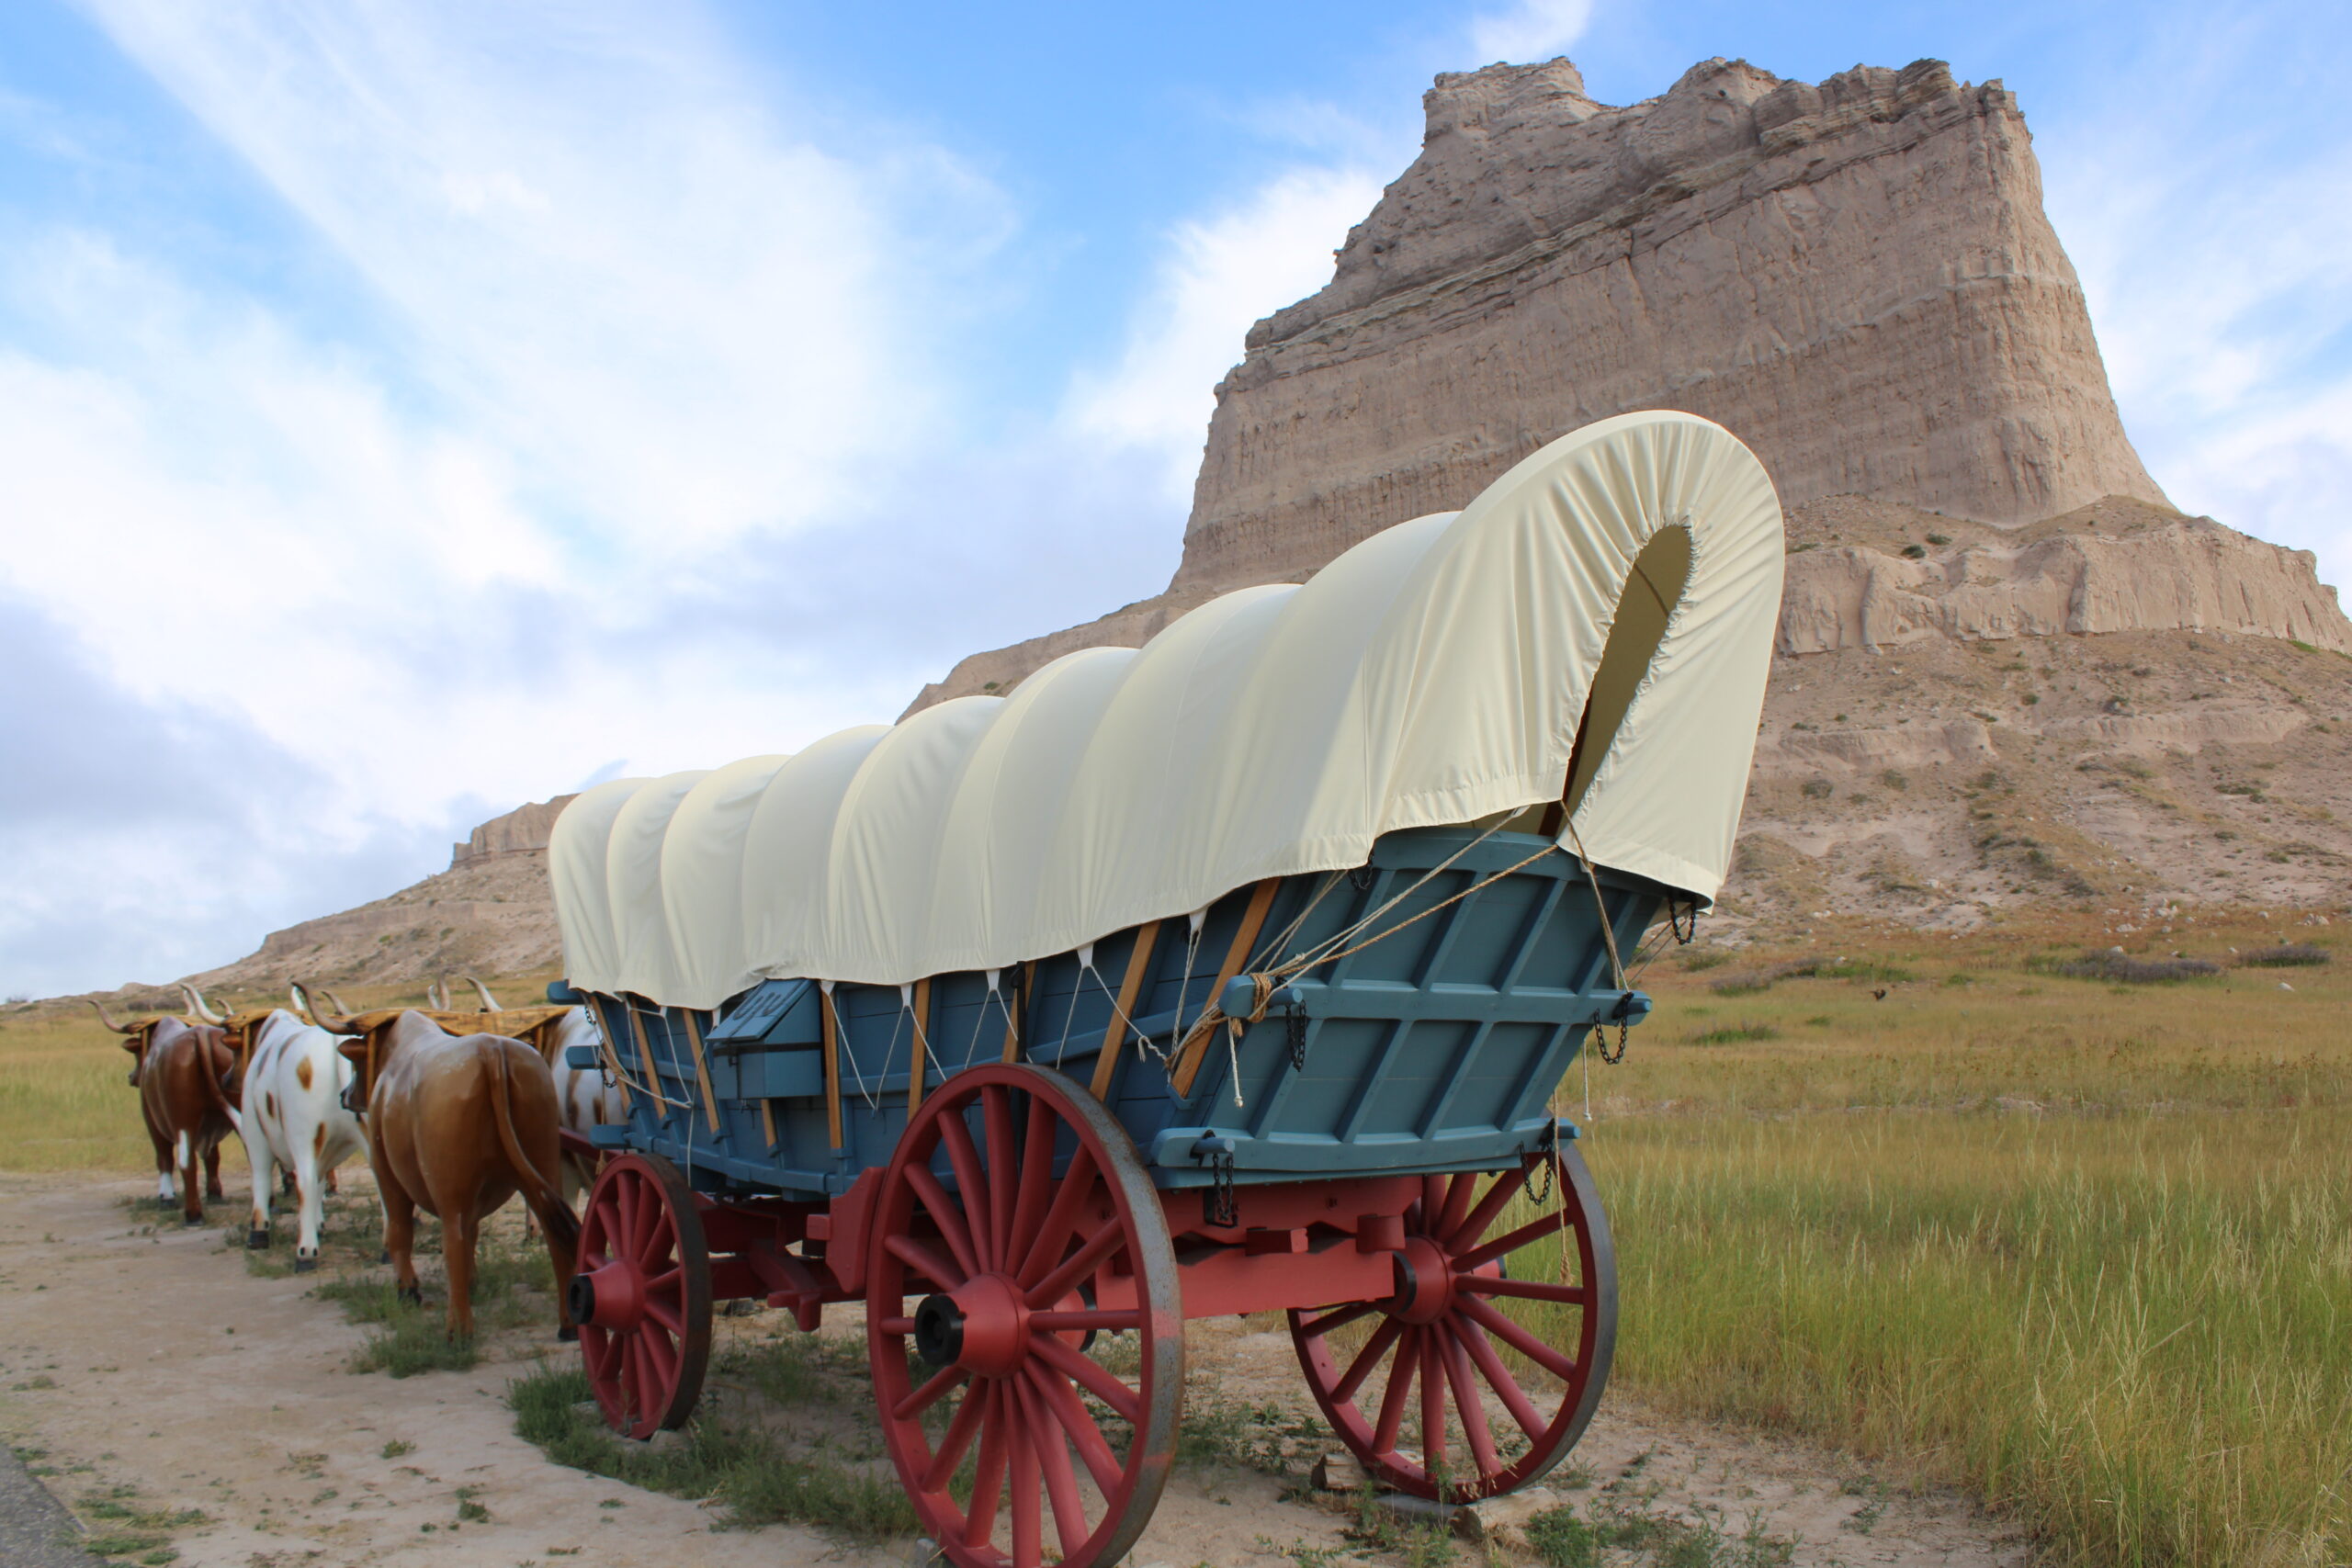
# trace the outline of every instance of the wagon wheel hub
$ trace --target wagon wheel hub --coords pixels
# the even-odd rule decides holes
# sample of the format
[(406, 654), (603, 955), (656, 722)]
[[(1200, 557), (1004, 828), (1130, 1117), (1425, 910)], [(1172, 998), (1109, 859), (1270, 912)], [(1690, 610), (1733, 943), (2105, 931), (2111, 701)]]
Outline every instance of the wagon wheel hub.
[(574, 1276), (569, 1285), (568, 1303), (575, 1322), (619, 1332), (634, 1330), (642, 1319), (645, 1301), (643, 1272), (627, 1261), (615, 1261)]
[(1028, 1354), (1029, 1312), (1018, 1284), (1002, 1273), (978, 1276), (952, 1292), (928, 1295), (916, 1310), (914, 1339), (919, 1355), (932, 1367), (957, 1366), (979, 1377), (1004, 1378), (1021, 1370)]
[(1426, 1325), (1444, 1316), (1454, 1302), (1453, 1258), (1426, 1236), (1410, 1236), (1405, 1248), (1394, 1255), (1396, 1292), (1385, 1306), (1390, 1314), (1408, 1324)]

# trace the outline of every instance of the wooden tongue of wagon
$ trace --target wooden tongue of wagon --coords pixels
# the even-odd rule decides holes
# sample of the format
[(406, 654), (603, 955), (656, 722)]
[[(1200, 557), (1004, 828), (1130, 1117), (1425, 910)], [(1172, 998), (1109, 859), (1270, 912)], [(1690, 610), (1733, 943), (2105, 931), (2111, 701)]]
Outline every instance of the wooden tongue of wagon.
[(1600, 422), (1534, 452), (1460, 512), (1398, 525), (1359, 543), (1305, 584), (1247, 588), (1194, 609), (1142, 648), (1073, 652), (1017, 686), (709, 772), (603, 784), (566, 808), (550, 849), (569, 978), (550, 998), (593, 1004), (628, 1116), (596, 1134), (612, 1156), (589, 1196), (571, 1302), (594, 1394), (615, 1428), (639, 1438), (685, 1420), (700, 1390), (715, 1301), (758, 1298), (813, 1329), (828, 1303), (861, 1303), (888, 1452), (926, 1528), (957, 1563), (1114, 1563), (1142, 1532), (1176, 1451), (1187, 1317), (1284, 1312), (1308, 1389), (1339, 1438), (1388, 1487), (1457, 1502), (1512, 1490), (1546, 1472), (1578, 1438), (1603, 1388), (1614, 1337), (1615, 1290), (1608, 1227), (1554, 1093), (1588, 1037), (1643, 1017), (1623, 964), (1652, 922), (1706, 904), (1722, 882), (1747, 783), (1781, 589), (1781, 516), (1761, 465), (1715, 424), (1656, 412)]

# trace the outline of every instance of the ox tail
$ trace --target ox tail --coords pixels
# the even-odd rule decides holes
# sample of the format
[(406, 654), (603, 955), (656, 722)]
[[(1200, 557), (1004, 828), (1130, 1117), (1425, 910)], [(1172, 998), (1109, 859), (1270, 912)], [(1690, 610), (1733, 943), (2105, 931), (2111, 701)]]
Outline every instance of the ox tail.
[(564, 1201), (559, 1178), (555, 1182), (539, 1171), (524, 1149), (514, 1126), (511, 1107), (511, 1064), (503, 1047), (492, 1050), (496, 1068), (491, 1076), (494, 1114), (499, 1138), (513, 1173), (527, 1190), (538, 1197), (554, 1223), (549, 1228), (551, 1239), (577, 1242), (579, 1222)]
[(199, 1043), (198, 1075), (202, 1080), (213, 1111), (239, 1128), (242, 1135), (242, 1122), (238, 1106), (232, 1102), (222, 1085), (222, 1077), (237, 1065), (234, 1055), (222, 1047), (222, 1053), (231, 1058), (226, 1066), (218, 1066), (211, 1042), (202, 1040)]

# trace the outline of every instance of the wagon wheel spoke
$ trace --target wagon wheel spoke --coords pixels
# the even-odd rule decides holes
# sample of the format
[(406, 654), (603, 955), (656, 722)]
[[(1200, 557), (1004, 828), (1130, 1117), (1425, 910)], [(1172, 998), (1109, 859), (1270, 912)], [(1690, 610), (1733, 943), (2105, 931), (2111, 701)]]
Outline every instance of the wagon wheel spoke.
[(1034, 1283), (1042, 1273), (1058, 1263), (1094, 1186), (1095, 1170), (1091, 1152), (1081, 1145), (1072, 1162), (1014, 1277), (1025, 1286)]
[(982, 1384), (969, 1389), (957, 1409), (919, 1483), (922, 1492), (935, 1492), (944, 1488), (981, 1429), (994, 1397), (994, 1384)]
[(1417, 1366), (1419, 1331), (1416, 1327), (1406, 1332), (1404, 1345), (1391, 1369), (1370, 1448), (1375, 1455), (1393, 1455)]
[(1442, 1487), (1448, 1445), (1444, 1377), (1441, 1369), (1436, 1330), (1424, 1327), (1419, 1334), (1419, 1348), (1418, 1373), (1420, 1391), (1420, 1419), (1422, 1433), (1422, 1468), (1432, 1484)]
[(1300, 1326), (1298, 1332), (1306, 1337), (1319, 1338), (1336, 1329), (1380, 1309), (1381, 1303), (1366, 1301), (1333, 1309)]
[(1010, 1462), (1010, 1508), (1013, 1562), (1023, 1564), (1042, 1562), (1042, 1518), (1039, 1459), (1027, 1423), (1023, 1418), (1017, 1394), (1009, 1386), (999, 1401), (1008, 1408)]
[(982, 1089), (982, 1124), (986, 1141), (989, 1217), (988, 1228), (992, 1248), (986, 1260), (989, 1269), (1000, 1270), (1011, 1269), (1015, 1191), (1019, 1179), (1012, 1103), (1009, 1091), (1001, 1085), (991, 1084)]
[(1499, 1461), (1483, 1400), (1478, 1392), (1466, 1353), (1449, 1323), (1442, 1325), (1435, 1337), (1453, 1404), (1480, 1479), (1493, 1476), (1504, 1468)]
[(1477, 1173), (1464, 1172), (1453, 1176), (1447, 1189), (1438, 1222), (1431, 1229), (1431, 1234), (1440, 1237), (1451, 1236), (1460, 1228), (1470, 1211), (1478, 1178)]
[(943, 1118), (939, 1123), (941, 1140), (946, 1147), (961, 1199), (958, 1212), (970, 1240), (977, 1272), (988, 1271), (995, 1254), (988, 1226), (987, 1186), (979, 1155), (961, 1115)]
[(1545, 1236), (1564, 1229), (1565, 1216), (1555, 1211), (1459, 1256), (1455, 1260), (1457, 1269), (1467, 1272), (1519, 1250)]
[(1462, 1300), (1461, 1312), (1482, 1325), (1487, 1331), (1555, 1376), (1566, 1381), (1575, 1378), (1577, 1369), (1574, 1360), (1545, 1342), (1530, 1330), (1499, 1313), (1485, 1301), (1472, 1297)]
[(1041, 1398), (1073, 1443), (1099, 1489), (1106, 1498), (1114, 1494), (1119, 1481), (1120, 1462), (1094, 1419), (1088, 1414), (1069, 1383), (1048, 1371), (1033, 1367), (1024, 1371)]
[(1114, 1217), (1095, 1231), (1080, 1248), (1041, 1281), (1026, 1290), (1026, 1300), (1033, 1308), (1042, 1308), (1058, 1301), (1112, 1255), (1125, 1241), (1125, 1228), (1121, 1220)]
[(917, 1270), (920, 1275), (936, 1284), (951, 1290), (964, 1284), (969, 1274), (952, 1264), (933, 1247), (922, 1239), (903, 1235), (892, 1235), (886, 1238), (884, 1245), (893, 1255)]
[(1063, 1554), (1075, 1554), (1091, 1533), (1064, 1427), (1048, 1414), (1035, 1385), (1026, 1378), (1015, 1378), (1010, 1383), (1021, 1406)]
[(1015, 1219), (1002, 1265), (1018, 1279), (1025, 1274), (1032, 1249), (1054, 1203), (1052, 1161), (1059, 1122), (1049, 1108), (1031, 1096), (1028, 1105), (1019, 1168), (1020, 1188), (1014, 1210)]
[(1402, 1333), (1405, 1325), (1394, 1317), (1385, 1320), (1361, 1348), (1333, 1390), (1334, 1398), (1342, 1401), (1351, 1401), (1358, 1390), (1377, 1367)]
[(1032, 1337), (1033, 1353), (1101, 1400), (1123, 1419), (1132, 1424), (1139, 1422), (1142, 1413), (1142, 1401), (1139, 1393), (1109, 1371), (1053, 1336), (1042, 1335)]
[(1467, 1247), (1486, 1233), (1507, 1208), (1521, 1183), (1515, 1174), (1507, 1173), (1496, 1181), (1469, 1214), (1440, 1238), (1450, 1248)]
[(910, 1165), (906, 1179), (922, 1201), (926, 1213), (947, 1243), (961, 1270), (953, 1280), (935, 1273), (932, 1279), (952, 1289), (982, 1269), (976, 1247), (958, 1206), (927, 1166)]
[(1547, 1422), (1505, 1367), (1480, 1326), (1472, 1322), (1455, 1322), (1450, 1325), (1478, 1371), (1530, 1439), (1540, 1438)]
[(897, 1404), (891, 1414), (901, 1420), (919, 1416), (966, 1381), (969, 1375), (964, 1369), (952, 1365), (943, 1369)]
[(1009, 1446), (1008, 1423), (1004, 1417), (1002, 1392), (999, 1384), (989, 1383), (986, 1390), (988, 1406), (984, 1419), (975, 1479), (963, 1540), (967, 1546), (986, 1547), (990, 1538), (1004, 1483)]
[(1512, 1297), (1570, 1305), (1585, 1305), (1590, 1301), (1589, 1292), (1583, 1287), (1536, 1280), (1526, 1280), (1478, 1275), (1465, 1275), (1457, 1281), (1457, 1289), (1478, 1295)]

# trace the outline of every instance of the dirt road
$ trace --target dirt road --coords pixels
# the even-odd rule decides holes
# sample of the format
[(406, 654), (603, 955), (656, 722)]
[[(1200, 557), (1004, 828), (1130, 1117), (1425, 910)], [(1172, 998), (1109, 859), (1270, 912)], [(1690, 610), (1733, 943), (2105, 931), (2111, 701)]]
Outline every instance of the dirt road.
[[(216, 1229), (181, 1230), (174, 1217), (127, 1204), (153, 1188), (141, 1180), (0, 1175), (0, 1428), (97, 1531), (120, 1519), (167, 1529), (187, 1568), (409, 1567), (772, 1568), (782, 1562), (873, 1568), (909, 1561), (909, 1544), (865, 1551), (790, 1526), (723, 1530), (701, 1506), (555, 1466), (515, 1435), (502, 1391), (537, 1347), (562, 1355), (548, 1333), (531, 1333), (471, 1370), (395, 1380), (345, 1370), (362, 1332), (309, 1292), (311, 1278), (253, 1278)], [(1887, 1492), (1848, 1464), (1713, 1431), (1652, 1421), (1619, 1404), (1606, 1408), (1577, 1456), (1594, 1488), (1611, 1484), (1651, 1512), (1714, 1519), (1723, 1538), (1786, 1543), (1762, 1562), (2007, 1568), (2028, 1561), (2026, 1547), (1957, 1498)], [(1345, 1538), (1346, 1517), (1273, 1476), (1215, 1468), (1181, 1469), (1133, 1562), (1143, 1564), (1331, 1562), (1365, 1549)], [(1222, 1397), (1295, 1403), (1301, 1394), (1285, 1336), (1195, 1324), (1192, 1359)]]

